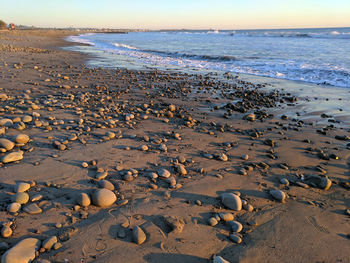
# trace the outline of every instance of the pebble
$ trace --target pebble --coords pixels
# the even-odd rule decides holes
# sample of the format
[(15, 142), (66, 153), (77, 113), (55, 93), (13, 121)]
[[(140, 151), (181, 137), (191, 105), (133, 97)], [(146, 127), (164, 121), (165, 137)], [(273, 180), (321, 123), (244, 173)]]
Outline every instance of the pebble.
[(80, 206), (84, 207), (88, 207), (91, 203), (91, 201), (89, 195), (86, 193), (80, 193), (77, 197), (77, 202)]
[(144, 232), (139, 226), (135, 226), (132, 231), (132, 238), (135, 243), (139, 245), (145, 242), (146, 240), (146, 236)]
[(108, 175), (108, 171), (100, 171), (102, 172), (97, 172), (95, 176), (96, 180), (101, 180), (105, 179)]
[(225, 162), (228, 161), (228, 158), (226, 154), (222, 153), (219, 155), (219, 158), (220, 160)]
[(249, 121), (254, 122), (256, 118), (255, 114), (251, 113), (249, 114), (244, 116), (244, 120), (245, 119)]
[(286, 178), (281, 178), (280, 181), (280, 183), (286, 186), (289, 186), (290, 183), (289, 182)]
[(15, 138), (16, 143), (23, 144), (24, 144), (28, 143), (29, 139), (30, 139), (28, 135), (24, 134), (18, 134)]
[(112, 205), (116, 200), (116, 195), (111, 190), (105, 189), (100, 189), (95, 191), (92, 197), (93, 204), (99, 207), (108, 207)]
[(110, 181), (104, 180), (102, 180), (98, 182), (98, 186), (101, 188), (105, 188), (112, 191), (116, 188), (114, 186)]
[(239, 244), (242, 242), (242, 239), (238, 234), (232, 233), (229, 235), (229, 239), (234, 242), (234, 243)]
[(15, 202), (10, 204), (9, 204), (7, 208), (7, 211), (10, 213), (16, 213), (20, 210), (21, 206), (21, 204)]
[(16, 193), (21, 192), (25, 192), (31, 188), (29, 187), (31, 187), (29, 183), (22, 182), (18, 182), (14, 188), (14, 192)]
[(177, 166), (176, 164), (176, 169), (179, 174), (185, 176), (183, 175), (187, 175), (187, 170), (186, 170), (184, 165), (180, 164), (178, 164)]
[(9, 227), (11, 226), (3, 226), (1, 230), (1, 236), (5, 238), (7, 238), (11, 236), (13, 232), (11, 228)]
[(4, 138), (0, 138), (0, 148), (3, 148), (7, 150), (8, 151), (12, 150), (14, 148), (15, 144), (14, 142), (13, 144), (13, 142), (9, 140)]
[(87, 162), (83, 162), (81, 165), (83, 168), (87, 168), (89, 166)]
[(17, 243), (15, 246), (5, 252), (1, 259), (1, 263), (27, 263), (31, 262), (35, 259), (36, 255), (36, 253), (40, 247), (40, 240), (39, 240), (35, 238), (26, 238)]
[(42, 209), (35, 203), (32, 203), (27, 205), (23, 208), (23, 212), (24, 211), (28, 213), (33, 215), (42, 213)]
[(217, 225), (218, 223), (217, 219), (215, 217), (211, 217), (210, 219), (209, 217), (208, 224), (213, 227)]
[(306, 183), (324, 190), (329, 190), (332, 184), (332, 182), (329, 178), (325, 177), (323, 177), (316, 175), (308, 175), (307, 177), (306, 175), (304, 182)]
[(12, 152), (4, 156), (1, 161), (4, 163), (8, 163), (18, 161), (23, 159), (23, 151), (18, 151), (16, 152)]
[(220, 219), (226, 222), (229, 221), (235, 220), (234, 219), (234, 215), (231, 213), (219, 213)]
[(233, 232), (240, 233), (243, 228), (242, 224), (240, 222), (232, 220), (232, 221), (225, 222), (231, 227), (231, 228)]
[(58, 242), (58, 240), (56, 236), (52, 236), (44, 240), (42, 244), (42, 248), (43, 248), (47, 250), (51, 250), (51, 249), (54, 245), (54, 244)]
[(147, 151), (149, 149), (147, 145), (141, 145), (139, 148), (139, 150), (143, 151)]
[(242, 208), (242, 202), (239, 196), (236, 195), (232, 193), (223, 193), (221, 196), (221, 202), (227, 207), (231, 209), (236, 211), (240, 211)]
[(159, 178), (160, 177), (165, 178), (169, 178), (171, 175), (171, 173), (167, 170), (163, 168), (160, 168), (158, 171)]
[(14, 202), (21, 204), (25, 204), (29, 201), (29, 197), (28, 193), (24, 192), (21, 192), (17, 193), (15, 195), (11, 196), (11, 200)]
[(274, 199), (282, 203), (284, 203), (287, 196), (286, 193), (280, 190), (270, 190), (270, 193)]

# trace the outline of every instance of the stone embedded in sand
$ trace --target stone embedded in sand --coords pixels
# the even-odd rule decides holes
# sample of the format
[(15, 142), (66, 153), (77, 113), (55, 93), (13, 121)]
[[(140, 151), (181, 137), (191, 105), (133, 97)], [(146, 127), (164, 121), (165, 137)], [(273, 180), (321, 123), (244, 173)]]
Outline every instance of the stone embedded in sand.
[(270, 193), (274, 199), (280, 202), (284, 203), (287, 196), (288, 195), (284, 192), (280, 190), (270, 190)]
[(28, 115), (24, 115), (26, 116), (23, 116), (22, 121), (24, 123), (28, 123), (32, 121), (32, 116)]
[(220, 256), (215, 256), (214, 260), (213, 258), (213, 263), (231, 263)]
[(10, 204), (9, 204), (7, 208), (7, 211), (10, 213), (17, 213), (20, 209), (21, 208), (21, 204), (14, 202)]
[(23, 159), (23, 151), (16, 151), (18, 152), (13, 152), (9, 153), (3, 157), (1, 161), (4, 163), (8, 163), (18, 161)]
[(33, 203), (26, 205), (23, 209), (23, 211), (27, 212), (29, 214), (33, 215), (42, 213), (42, 209), (35, 203)]
[(132, 238), (135, 243), (139, 245), (145, 242), (146, 240), (146, 235), (142, 229), (138, 226), (135, 226), (132, 231)]
[(2, 257), (1, 259), (1, 263), (28, 263), (32, 262), (35, 258), (36, 255), (36, 251), (40, 248), (40, 240), (39, 240), (35, 238), (26, 238), (16, 244), (15, 246), (8, 250), (6, 252)]
[(139, 148), (140, 151), (147, 151), (149, 149), (147, 145), (141, 145)]
[(239, 244), (243, 241), (242, 240), (241, 236), (237, 235), (239, 234), (232, 233), (229, 235), (229, 239), (234, 242), (234, 243)]
[(28, 183), (22, 182), (18, 182), (14, 188), (14, 192), (16, 193), (21, 192), (25, 192), (30, 189), (31, 185)]
[(13, 125), (13, 121), (10, 119), (6, 118), (2, 118), (1, 120), (0, 118), (0, 126), (2, 126), (9, 127)]
[(236, 211), (240, 211), (242, 208), (242, 202), (240, 197), (232, 193), (223, 193), (221, 196), (221, 202), (227, 207), (231, 209)]
[(91, 201), (89, 195), (86, 193), (80, 193), (77, 197), (77, 203), (81, 206), (86, 207), (90, 205), (91, 203)]
[(218, 158), (222, 161), (226, 162), (227, 160), (228, 162), (228, 158), (226, 154), (222, 153), (221, 153)]
[(95, 176), (96, 180), (102, 180), (106, 178), (108, 174), (108, 172), (106, 171), (100, 171), (102, 172), (97, 172)]
[(186, 170), (184, 165), (180, 164), (178, 164), (177, 166), (176, 164), (176, 169), (179, 174), (185, 176), (183, 175), (187, 175), (187, 170)]
[(171, 173), (167, 170), (163, 168), (160, 168), (158, 171), (159, 178), (160, 177), (165, 178), (169, 178), (171, 175)]
[(11, 236), (13, 232), (11, 228), (9, 227), (11, 226), (6, 226), (8, 225), (4, 226), (3, 226), (1, 230), (1, 236), (5, 238), (7, 238)]
[(58, 240), (56, 236), (52, 236), (44, 240), (42, 244), (42, 248), (47, 249), (45, 250), (50, 250), (54, 245), (54, 244), (58, 242)]
[(172, 104), (168, 106), (169, 111), (174, 112), (176, 109), (175, 105), (172, 105)]
[(116, 200), (116, 195), (110, 190), (103, 188), (105, 189), (100, 189), (95, 191), (92, 197), (93, 204), (100, 207), (108, 207), (112, 205)]
[(219, 216), (221, 220), (225, 221), (225, 222), (234, 220), (234, 215), (231, 213), (219, 213)]
[(241, 232), (241, 231), (243, 228), (242, 224), (240, 222), (232, 220), (233, 221), (230, 221), (226, 222), (228, 226), (229, 225), (231, 227), (232, 231), (237, 233)]
[(208, 224), (213, 227), (218, 224), (218, 222), (216, 218), (215, 217), (211, 217), (210, 219), (209, 217)]
[(18, 193), (14, 194), (16, 195), (11, 196), (11, 200), (14, 202), (21, 204), (26, 204), (29, 200), (29, 195), (25, 192), (20, 192)]
[(329, 178), (325, 177), (323, 177), (315, 175), (309, 175), (307, 176), (306, 176), (304, 181), (308, 184), (315, 187), (325, 190), (329, 190), (332, 184), (332, 182)]
[(21, 144), (26, 144), (29, 140), (30, 139), (28, 135), (24, 134), (20, 134), (16, 136), (15, 139), (16, 143)]
[(7, 100), (8, 98), (7, 94), (3, 93), (0, 93), (0, 100), (3, 101)]
[(256, 115), (252, 113), (245, 115), (244, 118), (245, 119), (249, 121), (253, 121), (251, 122), (255, 121), (256, 117)]
[(98, 186), (101, 188), (105, 188), (112, 191), (115, 189), (113, 184), (109, 181), (105, 180), (102, 180), (98, 182)]
[(12, 150), (14, 148), (15, 144), (14, 142), (13, 144), (13, 142), (9, 140), (4, 138), (0, 138), (0, 148), (3, 148), (7, 150), (8, 151)]

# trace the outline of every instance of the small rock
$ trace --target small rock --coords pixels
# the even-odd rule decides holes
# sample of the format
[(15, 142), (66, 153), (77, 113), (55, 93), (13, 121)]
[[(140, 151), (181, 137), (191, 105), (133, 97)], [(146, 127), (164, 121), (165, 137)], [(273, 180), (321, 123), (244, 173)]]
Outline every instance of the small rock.
[(215, 256), (214, 260), (213, 258), (213, 263), (231, 263), (220, 256)]
[(3, 226), (1, 230), (1, 236), (5, 238), (7, 238), (11, 236), (13, 232), (11, 228), (9, 227), (11, 226)]
[(22, 182), (18, 182), (15, 187), (14, 190), (14, 192), (18, 193), (19, 192), (25, 192), (31, 188), (29, 187), (31, 187), (29, 183)]
[(280, 202), (284, 203), (287, 196), (286, 193), (280, 190), (270, 190), (270, 193), (274, 199)]
[(92, 202), (93, 200), (94, 205), (101, 207), (108, 207), (112, 205), (116, 200), (116, 196), (111, 190), (105, 189), (100, 189), (95, 191), (92, 197)]
[(16, 136), (15, 139), (16, 143), (20, 144), (24, 144), (28, 143), (29, 139), (30, 139), (28, 135), (24, 134), (20, 134)]
[(14, 148), (15, 144), (14, 142), (13, 144), (13, 142), (9, 140), (4, 138), (0, 138), (0, 148), (3, 148), (7, 150), (8, 151), (12, 150)]
[(35, 203), (32, 203), (27, 205), (23, 208), (23, 212), (24, 211), (28, 213), (33, 215), (42, 213), (42, 209)]
[(58, 240), (56, 236), (52, 236), (48, 238), (43, 241), (42, 248), (47, 249), (45, 250), (50, 250), (54, 245), (54, 244), (58, 242)]
[(232, 233), (229, 235), (229, 239), (234, 242), (234, 243), (239, 244), (242, 242), (242, 239), (238, 234)]
[(234, 219), (234, 215), (231, 213), (219, 213), (220, 219), (226, 222), (229, 221), (235, 220)]
[(6, 155), (2, 158), (2, 162), (4, 163), (8, 163), (18, 161), (23, 159), (23, 151), (19, 151), (15, 152), (12, 152)]
[(211, 217), (210, 219), (209, 217), (208, 224), (213, 227), (218, 224), (218, 222), (215, 217)]
[(7, 208), (7, 211), (10, 213), (16, 213), (20, 210), (21, 206), (21, 204), (15, 202), (10, 204), (9, 204)]
[(221, 196), (221, 200), (224, 205), (229, 208), (236, 211), (240, 211), (242, 208), (242, 202), (239, 196), (236, 195), (231, 193), (223, 193)]
[(144, 232), (139, 226), (135, 226), (132, 231), (132, 238), (135, 243), (139, 245), (145, 242), (146, 240), (146, 236)]
[(233, 232), (240, 233), (243, 228), (242, 224), (240, 222), (232, 220), (232, 221), (225, 222), (231, 227), (231, 228)]
[(21, 204), (25, 204), (29, 201), (29, 197), (28, 193), (24, 192), (21, 192), (17, 193), (15, 195), (11, 196), (11, 200), (14, 202)]
[(98, 186), (101, 188), (105, 188), (112, 191), (116, 188), (114, 186), (110, 181), (104, 180), (102, 180), (98, 182)]
[(87, 207), (91, 204), (91, 201), (89, 195), (86, 193), (80, 193), (77, 197), (77, 202), (80, 206)]
[(160, 168), (158, 171), (158, 175), (163, 178), (169, 178), (171, 174), (169, 171), (163, 168)]

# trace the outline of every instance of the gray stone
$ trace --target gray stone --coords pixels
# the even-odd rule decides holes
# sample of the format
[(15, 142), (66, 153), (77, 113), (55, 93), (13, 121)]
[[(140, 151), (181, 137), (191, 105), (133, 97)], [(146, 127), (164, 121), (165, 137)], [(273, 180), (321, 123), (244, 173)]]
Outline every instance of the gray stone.
[(27, 205), (23, 208), (23, 212), (24, 211), (30, 214), (35, 215), (33, 214), (38, 214), (42, 213), (42, 209), (35, 203), (32, 203)]
[(221, 196), (221, 200), (222, 202), (226, 207), (236, 211), (240, 211), (242, 208), (242, 202), (240, 197), (232, 193), (223, 193)]
[(93, 204), (100, 207), (108, 207), (112, 205), (116, 200), (116, 195), (110, 190), (103, 188), (105, 189), (100, 189), (95, 191), (92, 197)]
[(287, 196), (286, 193), (280, 190), (270, 190), (270, 193), (274, 199), (280, 202), (284, 203)]
[(146, 236), (144, 232), (139, 226), (135, 226), (132, 231), (132, 238), (135, 243), (139, 245), (145, 242), (146, 240)]

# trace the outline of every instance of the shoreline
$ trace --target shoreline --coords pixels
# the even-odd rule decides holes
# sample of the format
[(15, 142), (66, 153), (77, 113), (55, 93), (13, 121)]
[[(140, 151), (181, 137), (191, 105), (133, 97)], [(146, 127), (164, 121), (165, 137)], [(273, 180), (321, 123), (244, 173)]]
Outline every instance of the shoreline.
[[(0, 217), (2, 233), (10, 228), (10, 237), (0, 237), (0, 257), (24, 239), (30, 237), (40, 241), (58, 238), (51, 247), (32, 247), (36, 260), (45, 259), (51, 262), (172, 262), (189, 262), (208, 263), (218, 254), (230, 262), (346, 262), (350, 258), (349, 243), (350, 201), (348, 197), (350, 186), (350, 132), (347, 126), (321, 122), (312, 124), (294, 118), (291, 112), (295, 110), (293, 94), (280, 90), (279, 94), (270, 90), (262, 91), (262, 86), (241, 79), (228, 83), (216, 77), (155, 71), (113, 70), (83, 66), (89, 57), (84, 54), (60, 49), (65, 45), (62, 34), (42, 32), (28, 34), (22, 33), (0, 34), (0, 46), (6, 46), (0, 53), (0, 95), (0, 123), (5, 123), (0, 129), (0, 137), (14, 142), (17, 134), (26, 134), (31, 139), (24, 143), (15, 142), (14, 147), (0, 154), (0, 161), (10, 153), (22, 151), (23, 159), (0, 165)], [(15, 212), (9, 212), (9, 204), (20, 201), (15, 194), (20, 182), (25, 182), (29, 199)], [(113, 202), (103, 208), (95, 196), (102, 189), (109, 189)], [(242, 207), (234, 209), (222, 197), (224, 193), (238, 195)], [(144, 232), (146, 240), (135, 239), (136, 225)], [(88, 205), (79, 199), (83, 193), (93, 203)]]

